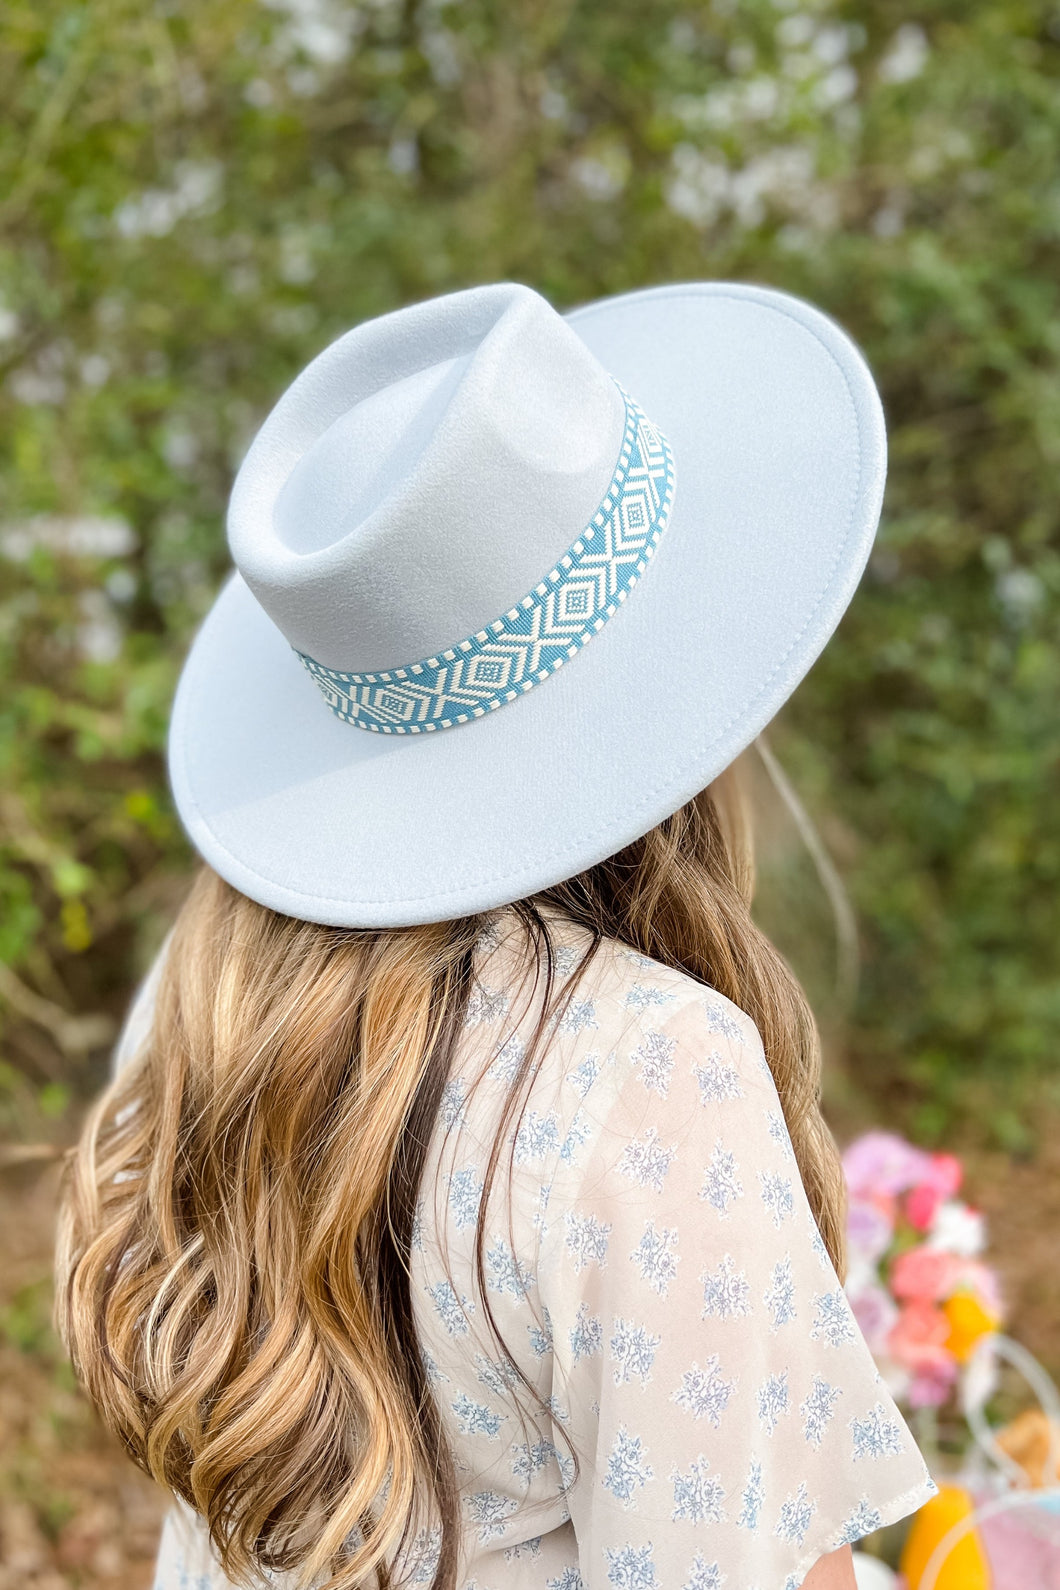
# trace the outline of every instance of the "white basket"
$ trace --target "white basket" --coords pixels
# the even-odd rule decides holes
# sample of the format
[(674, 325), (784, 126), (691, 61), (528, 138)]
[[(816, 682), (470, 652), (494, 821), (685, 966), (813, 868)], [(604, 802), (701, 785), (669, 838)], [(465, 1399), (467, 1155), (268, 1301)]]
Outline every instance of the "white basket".
[[(919, 1581), (918, 1590), (935, 1590), (940, 1573), (952, 1551), (977, 1526), (1002, 1513), (1022, 1509), (1041, 1509), (1053, 1514), (1060, 1509), (1060, 1392), (1045, 1370), (1031, 1354), (1017, 1342), (999, 1333), (989, 1333), (979, 1340), (961, 1380), (962, 1410), (978, 1448), (988, 1458), (998, 1482), (1007, 1487), (985, 1502), (949, 1530), (937, 1544)], [(998, 1362), (1010, 1364), (1027, 1380), (1049, 1422), (1050, 1446), (1046, 1475), (1052, 1483), (1032, 1490), (1024, 1471), (1000, 1446), (985, 1413), (985, 1403), (995, 1382)], [(1060, 1524), (1056, 1536), (1060, 1543)]]

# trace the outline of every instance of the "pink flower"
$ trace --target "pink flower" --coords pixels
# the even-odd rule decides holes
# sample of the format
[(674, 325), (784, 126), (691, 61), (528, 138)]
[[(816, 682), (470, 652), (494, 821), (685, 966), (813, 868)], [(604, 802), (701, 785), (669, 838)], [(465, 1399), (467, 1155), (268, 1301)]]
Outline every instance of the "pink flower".
[(849, 1204), (847, 1219), (848, 1245), (851, 1261), (873, 1267), (883, 1255), (893, 1238), (893, 1221), (875, 1203), (860, 1197), (852, 1197)]
[(908, 1193), (905, 1203), (905, 1212), (910, 1223), (918, 1232), (925, 1233), (930, 1230), (943, 1199), (942, 1193), (930, 1183), (925, 1182), (916, 1186)]
[(961, 1184), (963, 1169), (961, 1163), (955, 1156), (945, 1153), (935, 1153), (929, 1156), (926, 1172), (908, 1194), (905, 1207), (907, 1217), (916, 1230), (925, 1232), (931, 1229), (941, 1206), (948, 1200), (953, 1199)]
[(899, 1194), (931, 1176), (932, 1156), (914, 1147), (896, 1134), (880, 1131), (870, 1131), (852, 1142), (843, 1155), (843, 1165), (851, 1194), (869, 1199), (878, 1194)]
[(929, 1302), (916, 1301), (905, 1304), (887, 1338), (887, 1349), (898, 1363), (912, 1370), (915, 1375), (926, 1374), (941, 1370), (954, 1359), (945, 1346), (950, 1334), (950, 1323), (941, 1310)]
[(952, 1255), (922, 1245), (897, 1255), (890, 1268), (890, 1287), (896, 1298), (918, 1303), (930, 1303), (942, 1301), (952, 1293), (962, 1263)]
[(899, 1214), (899, 1206), (897, 1197), (890, 1193), (878, 1191), (870, 1194), (864, 1193), (860, 1195), (860, 1201), (867, 1203), (879, 1213), (887, 1222), (893, 1233)]
[(943, 1199), (953, 1198), (959, 1190), (963, 1177), (963, 1167), (959, 1159), (951, 1154), (938, 1152), (931, 1155), (931, 1167), (926, 1182), (934, 1188)]
[(956, 1382), (958, 1374), (958, 1366), (955, 1360), (922, 1367), (910, 1380), (906, 1393), (911, 1408), (940, 1406), (946, 1401)]
[(893, 1300), (883, 1287), (871, 1281), (850, 1298), (851, 1307), (861, 1331), (871, 1352), (877, 1357), (886, 1351), (889, 1336), (899, 1317), (899, 1311)]

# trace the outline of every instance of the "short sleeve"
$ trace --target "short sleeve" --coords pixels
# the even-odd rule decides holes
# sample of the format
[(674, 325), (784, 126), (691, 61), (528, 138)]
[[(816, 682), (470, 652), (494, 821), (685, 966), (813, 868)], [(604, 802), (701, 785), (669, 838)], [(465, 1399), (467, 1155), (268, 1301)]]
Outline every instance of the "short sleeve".
[(579, 1468), (567, 1494), (585, 1590), (794, 1590), (820, 1556), (914, 1510), (935, 1491), (925, 1465), (866, 1348), (813, 1219), (757, 1031), (745, 1015), (715, 993), (696, 990), (668, 1012), (646, 1010), (637, 1030), (585, 1097), (583, 1128), (592, 1150), (554, 1183), (538, 1275), (552, 1331), (555, 1446), (562, 1455), (570, 1438)]

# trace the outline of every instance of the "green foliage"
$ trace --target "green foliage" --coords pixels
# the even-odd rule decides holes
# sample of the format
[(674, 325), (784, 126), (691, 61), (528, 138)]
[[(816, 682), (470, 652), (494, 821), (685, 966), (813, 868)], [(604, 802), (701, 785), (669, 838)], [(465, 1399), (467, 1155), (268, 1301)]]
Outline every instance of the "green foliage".
[(707, 276), (765, 280), (818, 300), (860, 338), (883, 389), (892, 439), (891, 478), (879, 551), (840, 635), (788, 709), (778, 739), (798, 783), (826, 828), (860, 912), (867, 963), (850, 1042), (864, 1074), (929, 1136), (975, 1100), (1011, 1101), (992, 1118), (1013, 1139), (1023, 1130), (1018, 1103), (1049, 1071), (1060, 1025), (1056, 948), (1060, 859), (1057, 610), (1060, 593), (1060, 4), (1055, 0), (863, 0), (509, 0), (159, 0), (9, 0), (0, 30), (0, 572), (0, 955), (18, 977), (4, 992), (19, 1062), (41, 1080), (70, 1080), (39, 1039), (42, 998), (61, 1036), (63, 1013), (119, 1009), (174, 900), (189, 859), (165, 792), (162, 754), (167, 708), (184, 646), (224, 571), (223, 512), (233, 470), (260, 417), (301, 363), (351, 323), (409, 300), (480, 280), (522, 278), (563, 305), (655, 281)]
[(0, 1340), (22, 1352), (61, 1361), (61, 1354), (51, 1321), (51, 1288), (48, 1279), (22, 1288), (7, 1305), (0, 1309)]

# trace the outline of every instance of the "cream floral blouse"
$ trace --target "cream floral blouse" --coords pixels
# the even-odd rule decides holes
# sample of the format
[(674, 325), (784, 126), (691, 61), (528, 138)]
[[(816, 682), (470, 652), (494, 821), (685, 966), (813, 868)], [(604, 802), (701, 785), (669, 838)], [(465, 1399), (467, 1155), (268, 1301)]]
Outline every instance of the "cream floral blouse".
[[(864, 1345), (810, 1212), (757, 1030), (746, 1015), (711, 989), (612, 942), (602, 946), (554, 1025), (500, 1164), (486, 1217), (485, 1267), (490, 1306), (504, 1342), (542, 1400), (535, 1406), (492, 1337), (475, 1279), (474, 1240), (487, 1158), (506, 1092), (540, 1011), (540, 992), (529, 987), (525, 938), (512, 912), (497, 913), (477, 955), (477, 978), (428, 1160), (413, 1241), (413, 1293), (423, 1356), (458, 1469), (464, 1525), (461, 1580), (465, 1590), (793, 1590), (819, 1557), (919, 1507), (936, 1488)], [(154, 1590), (223, 1590), (198, 1520), (175, 1508), (164, 1529)], [(430, 1583), (436, 1541), (424, 1528), (406, 1565), (412, 1584)], [(582, 930), (557, 925), (560, 974), (570, 973), (587, 941)]]

